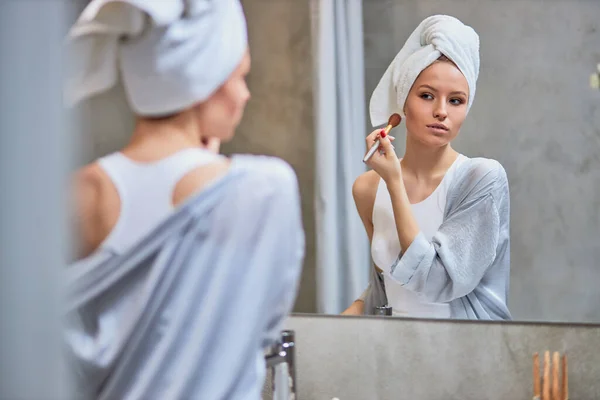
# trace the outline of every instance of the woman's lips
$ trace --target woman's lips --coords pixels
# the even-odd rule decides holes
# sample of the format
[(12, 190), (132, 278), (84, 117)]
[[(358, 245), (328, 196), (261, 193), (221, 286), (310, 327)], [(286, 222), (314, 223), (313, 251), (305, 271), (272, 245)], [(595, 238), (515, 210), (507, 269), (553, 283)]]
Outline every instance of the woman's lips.
[(430, 124), (426, 127), (431, 131), (438, 134), (446, 134), (450, 131), (449, 130), (445, 125), (441, 124)]

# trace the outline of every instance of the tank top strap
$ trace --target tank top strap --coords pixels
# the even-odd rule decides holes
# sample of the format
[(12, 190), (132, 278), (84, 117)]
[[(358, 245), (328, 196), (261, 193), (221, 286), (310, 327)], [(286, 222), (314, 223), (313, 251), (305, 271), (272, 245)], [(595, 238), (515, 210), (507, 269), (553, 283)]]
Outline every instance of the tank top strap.
[(128, 161), (120, 152), (116, 152), (100, 158), (97, 161), (101, 168), (111, 181), (115, 187), (121, 199), (125, 195), (128, 181), (126, 172), (128, 168)]
[(178, 182), (187, 174), (197, 168), (221, 160), (223, 156), (198, 148), (189, 148), (177, 152), (160, 160), (152, 162), (140, 162), (132, 160), (120, 152), (114, 153), (99, 159), (98, 163), (116, 187), (121, 205), (118, 219), (114, 227), (100, 247), (120, 253), (147, 234), (173, 211), (172, 198), (173, 191)]

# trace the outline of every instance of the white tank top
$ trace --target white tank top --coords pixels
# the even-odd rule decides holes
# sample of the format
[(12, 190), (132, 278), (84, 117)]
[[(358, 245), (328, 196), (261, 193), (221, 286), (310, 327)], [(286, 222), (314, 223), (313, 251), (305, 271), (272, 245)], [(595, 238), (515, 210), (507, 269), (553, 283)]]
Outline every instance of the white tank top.
[(134, 245), (153, 230), (173, 212), (174, 208), (172, 201), (173, 192), (178, 182), (188, 173), (201, 166), (217, 161), (221, 156), (199, 148), (191, 148), (182, 150), (163, 159), (153, 162), (137, 162), (130, 159), (120, 152), (113, 153), (98, 160), (101, 167), (109, 177), (115, 186), (120, 199), (120, 212), (118, 220), (112, 230), (99, 247), (97, 252), (104, 251), (121, 254)]
[[(399, 316), (425, 318), (450, 318), (450, 306), (446, 303), (433, 303), (425, 301), (420, 294), (407, 289), (390, 277), (390, 269), (400, 254), (401, 249), (396, 228), (390, 196), (384, 181), (380, 179), (376, 195), (373, 211), (373, 236), (371, 244), (371, 253), (374, 263), (384, 271), (383, 275), (388, 303), (392, 308), (393, 315)], [(467, 157), (460, 154), (448, 170), (438, 186), (429, 197), (422, 201), (412, 205), (412, 210), (419, 227), (424, 234), (426, 238), (430, 240), (439, 228), (443, 221), (447, 193), (457, 168)]]

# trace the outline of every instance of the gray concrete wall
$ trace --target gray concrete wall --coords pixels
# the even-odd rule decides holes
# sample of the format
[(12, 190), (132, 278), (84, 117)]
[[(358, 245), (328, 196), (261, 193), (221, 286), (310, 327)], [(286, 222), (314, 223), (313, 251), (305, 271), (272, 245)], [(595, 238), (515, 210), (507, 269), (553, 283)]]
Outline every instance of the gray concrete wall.
[(485, 400), (532, 399), (532, 356), (534, 352), (555, 351), (567, 354), (569, 365), (569, 386), (571, 399), (600, 399), (600, 327), (582, 327), (562, 325), (458, 322), (324, 316), (294, 316), (286, 321), (286, 328), (295, 330), (296, 337), (298, 398), (307, 399), (375, 400), (379, 399), (462, 400)]
[(314, 185), (315, 165), (312, 84), (312, 58), (309, 5), (308, 0), (242, 0), (247, 19), (252, 66), (248, 81), (252, 97), (246, 109), (244, 117), (232, 142), (222, 147), (225, 153), (244, 153), (265, 154), (280, 157), (289, 162), (297, 173), (300, 187), (304, 227), (306, 234), (306, 255), (299, 293), (295, 307), (296, 312), (316, 312), (314, 206)]
[[(422, 19), (433, 14), (450, 14), (475, 28), (481, 38), (481, 69), (475, 101), (455, 147), (466, 155), (496, 158), (506, 167), (510, 183), (512, 208), (511, 216), (512, 272), (509, 305), (516, 319), (544, 321), (600, 321), (600, 229), (600, 91), (589, 89), (589, 77), (600, 61), (600, 0), (538, 0), (516, 1), (474, 0), (430, 0), (424, 1), (394, 0), (365, 0), (364, 6), (366, 89), (367, 101), (381, 76), (406, 39)], [(403, 143), (397, 143), (399, 155), (403, 152)], [(397, 132), (396, 137), (402, 142), (403, 133)]]
[[(77, 143), (72, 147), (79, 150), (75, 156), (75, 162), (77, 166), (86, 164), (97, 158), (115, 151), (121, 148), (128, 142), (130, 135), (133, 130), (135, 121), (134, 116), (128, 108), (123, 90), (120, 86), (82, 103), (76, 110), (76, 115), (79, 120), (75, 139)], [(72, 12), (70, 24), (74, 23), (87, 4), (89, 0), (76, 0), (71, 2)]]

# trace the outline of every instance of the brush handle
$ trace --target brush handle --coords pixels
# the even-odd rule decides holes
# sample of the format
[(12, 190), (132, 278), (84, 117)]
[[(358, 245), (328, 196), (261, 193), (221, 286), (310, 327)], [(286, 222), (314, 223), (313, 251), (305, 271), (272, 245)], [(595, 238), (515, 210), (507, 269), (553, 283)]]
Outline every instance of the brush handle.
[(371, 147), (363, 159), (363, 162), (367, 162), (374, 154), (378, 149), (380, 146), (380, 141), (378, 138)]
[(562, 400), (569, 400), (568, 374), (568, 368), (567, 355), (563, 355), (562, 360)]
[(552, 369), (552, 400), (561, 400), (560, 385), (559, 377), (560, 361), (560, 356), (559, 352), (553, 352)]
[(533, 360), (533, 383), (534, 399), (540, 400), (541, 392), (541, 380), (540, 371), (539, 354), (538, 353), (534, 353)]
[(551, 379), (550, 381), (551, 373), (551, 366), (550, 353), (551, 352), (547, 351), (544, 353), (543, 370), (542, 393), (542, 399), (547, 400), (551, 400)]
[[(373, 156), (380, 146), (380, 141), (378, 138), (371, 147), (363, 159), (363, 162), (366, 162)], [(383, 130), (387, 136), (387, 133), (388, 135), (393, 126), (389, 123)]]

